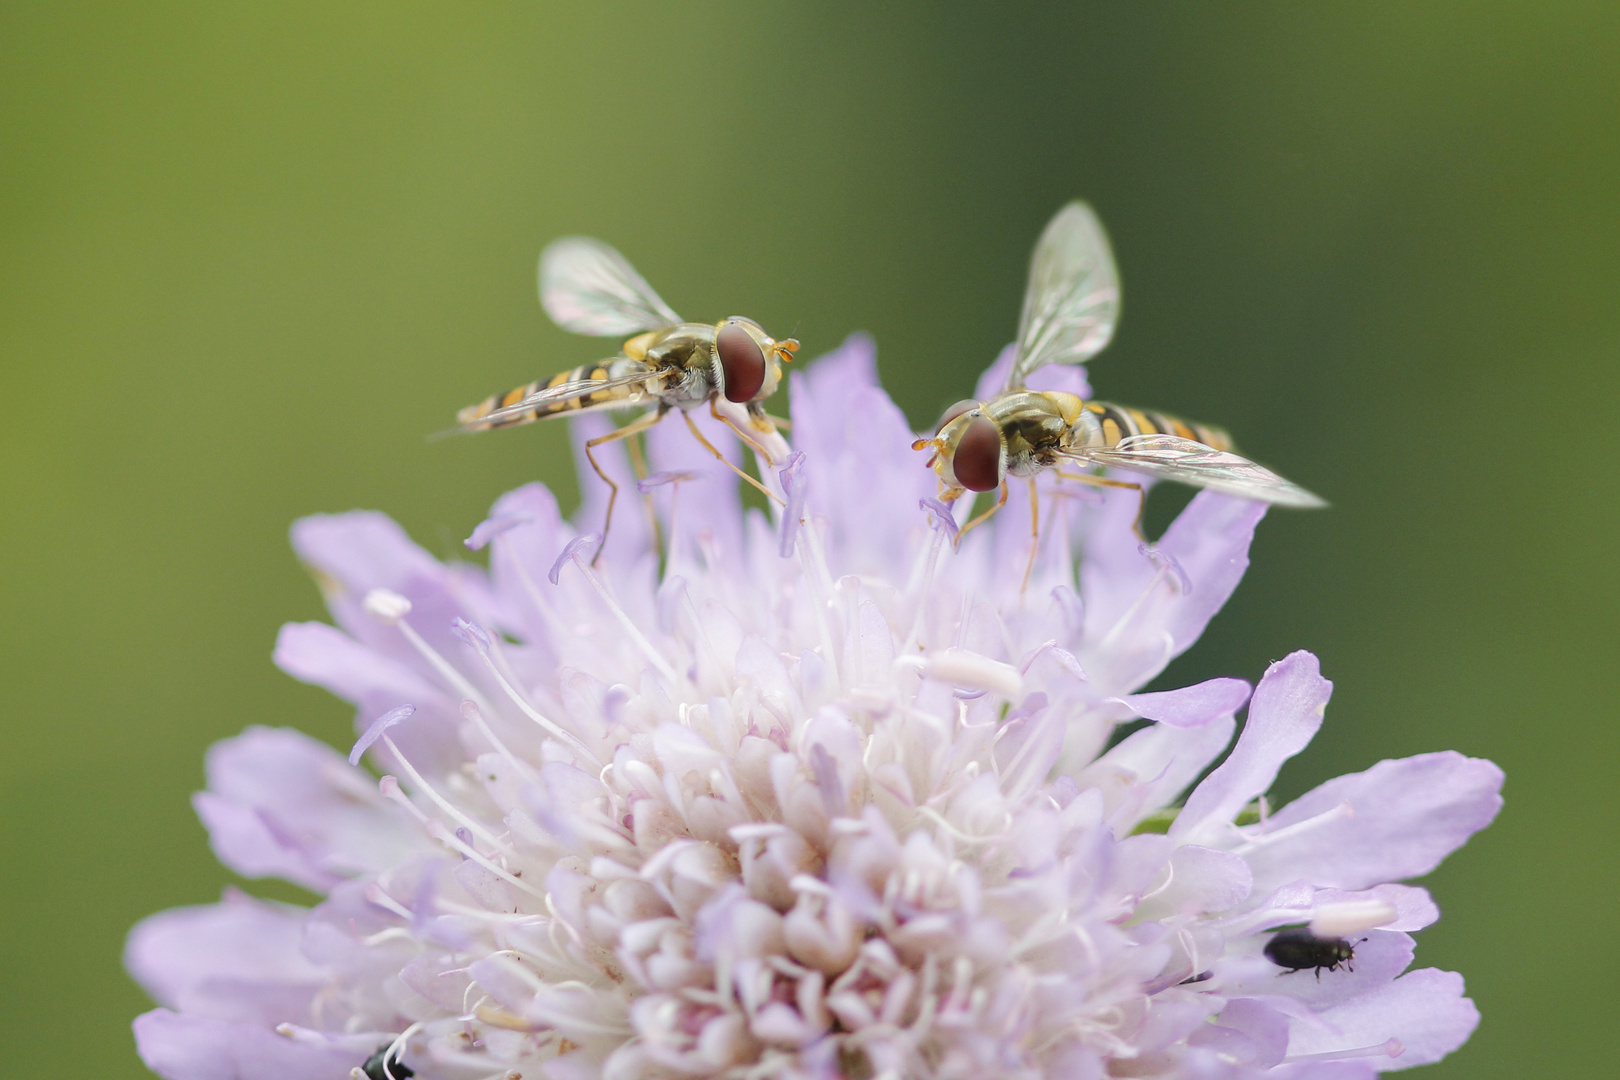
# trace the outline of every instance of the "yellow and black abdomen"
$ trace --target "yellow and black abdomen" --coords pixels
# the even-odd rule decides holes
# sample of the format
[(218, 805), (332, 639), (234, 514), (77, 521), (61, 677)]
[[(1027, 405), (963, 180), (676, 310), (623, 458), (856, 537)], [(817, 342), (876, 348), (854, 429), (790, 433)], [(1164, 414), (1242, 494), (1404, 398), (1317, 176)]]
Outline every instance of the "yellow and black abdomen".
[(538, 380), (513, 389), (503, 394), (493, 395), (474, 405), (461, 409), (457, 414), (458, 423), (473, 430), (486, 430), (526, 423), (549, 417), (643, 397), (645, 392), (638, 386), (612, 386), (599, 391), (588, 391), (494, 420), (483, 420), (492, 412), (515, 405), (541, 390), (566, 384), (588, 381), (606, 381), (611, 375), (605, 363), (583, 365), (560, 373), (547, 380)]
[(1102, 445), (1110, 448), (1127, 438), (1138, 435), (1165, 434), (1196, 441), (1223, 451), (1232, 449), (1231, 437), (1222, 429), (1191, 422), (1159, 412), (1152, 412), (1090, 400), (1084, 407), (1092, 415), (1103, 441)]

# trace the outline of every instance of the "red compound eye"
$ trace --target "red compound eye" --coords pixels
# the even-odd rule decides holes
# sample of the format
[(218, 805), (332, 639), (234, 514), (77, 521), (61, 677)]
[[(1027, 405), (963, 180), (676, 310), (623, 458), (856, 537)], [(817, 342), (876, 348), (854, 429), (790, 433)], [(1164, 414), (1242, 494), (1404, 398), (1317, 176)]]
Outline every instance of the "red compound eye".
[(766, 371), (766, 362), (760, 346), (749, 332), (737, 323), (729, 323), (720, 329), (716, 337), (716, 349), (724, 379), (724, 394), (727, 400), (736, 403), (744, 403), (753, 399), (763, 385)]
[(957, 402), (946, 409), (935, 429), (936, 436), (948, 423), (965, 413), (979, 407), (979, 402), (972, 399), (964, 399)]
[(969, 491), (983, 492), (992, 490), (999, 486), (1002, 447), (1000, 433), (995, 424), (981, 416), (971, 421), (957, 442), (951, 462), (952, 470), (958, 483)]

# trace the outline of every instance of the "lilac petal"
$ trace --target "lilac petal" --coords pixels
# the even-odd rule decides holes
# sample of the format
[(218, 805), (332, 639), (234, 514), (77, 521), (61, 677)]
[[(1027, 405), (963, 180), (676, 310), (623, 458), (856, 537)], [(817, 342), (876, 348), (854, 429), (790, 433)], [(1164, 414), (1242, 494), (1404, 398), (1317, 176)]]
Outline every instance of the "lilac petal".
[(371, 723), (355, 744), (348, 757), (348, 761), (351, 766), (357, 766), (362, 755), (380, 738), (387, 729), (400, 723), (414, 714), (417, 710), (414, 705), (407, 704), (395, 708), (380, 716)]
[(365, 1054), (341, 1047), (311, 1045), (284, 1037), (267, 1026), (221, 1022), (157, 1009), (137, 1017), (133, 1025), (138, 1053), (148, 1068), (165, 1080), (348, 1080), (350, 1070), (363, 1063)]
[(514, 561), (533, 567), (550, 565), (572, 534), (561, 518), (555, 497), (543, 484), (531, 483), (502, 495), (492, 507), (489, 520), (512, 520), (519, 523), (510, 529), (504, 529), (491, 536), (492, 548), (490, 564), (496, 580), (497, 592), (522, 590), (521, 574), (515, 572)]
[(292, 544), (300, 559), (339, 582), (352, 594), (360, 597), (372, 589), (382, 587), (404, 592), (403, 584), (415, 580), (442, 580), (445, 570), (437, 560), (409, 539), (403, 528), (386, 515), (375, 511), (355, 511), (343, 514), (307, 516), (294, 523), (291, 530)]
[(318, 864), (297, 840), (289, 837), (258, 808), (228, 800), (209, 792), (196, 792), (192, 798), (193, 807), (208, 833), (211, 849), (222, 864), (246, 878), (278, 878), (292, 882), (318, 893), (324, 893), (338, 879)]
[(285, 988), (307, 1002), (324, 981), (324, 972), (304, 958), (300, 945), (306, 912), (299, 908), (258, 900), (229, 888), (219, 904), (177, 908), (148, 917), (133, 928), (126, 944), (124, 962), (127, 970), (159, 1004), (220, 1019), (234, 1018), (220, 1016), (209, 989), (225, 981), (257, 983), (267, 988)]
[(1248, 867), (1240, 856), (1196, 845), (1182, 845), (1174, 850), (1166, 886), (1138, 904), (1137, 916), (1151, 919), (1168, 919), (1199, 913), (1225, 911), (1238, 905), (1250, 895), (1252, 882)]
[(1123, 702), (1139, 717), (1176, 727), (1198, 727), (1222, 716), (1232, 716), (1249, 699), (1251, 687), (1245, 680), (1230, 678), (1217, 678), (1192, 686), (1170, 691), (1132, 695), (1115, 699)]
[(222, 863), (246, 877), (279, 877), (323, 893), (343, 877), (382, 870), (418, 848), (417, 833), (401, 822), (391, 808), (343, 767), (343, 759), (328, 746), (296, 730), (250, 727), (242, 735), (216, 743), (207, 754), (208, 791), (196, 793), (192, 802), (209, 833), (211, 846)]
[(415, 613), (411, 621), (431, 646), (440, 647), (448, 637), (444, 630), (453, 614), (483, 613), (472, 607), (488, 592), (476, 583), (482, 573), (474, 567), (460, 567), (454, 574), (413, 543), (396, 523), (381, 513), (356, 511), (348, 514), (310, 516), (293, 524), (293, 545), (302, 560), (316, 570), (329, 608), (340, 626), (353, 637), (378, 652), (414, 668), (422, 660), (395, 627), (380, 622), (365, 611), (363, 599), (375, 589), (387, 589), (409, 601)]
[(327, 623), (286, 623), (279, 632), (272, 661), (285, 672), (302, 681), (321, 686), (343, 699), (355, 704), (372, 697), (412, 698), (416, 701), (444, 706), (449, 704), (441, 692), (404, 663), (370, 649)]
[(523, 514), (504, 514), (490, 517), (476, 526), (471, 536), (463, 542), (468, 549), (475, 551), (482, 550), (496, 537), (518, 526), (529, 523), (530, 519)]
[(1114, 693), (1130, 692), (1160, 672), (1171, 659), (1191, 646), (1234, 591), (1248, 565), (1248, 552), (1256, 525), (1265, 512), (1264, 504), (1207, 491), (1199, 493), (1176, 519), (1155, 548), (1156, 558), (1145, 558), (1131, 525), (1138, 510), (1134, 492), (1110, 493), (1094, 527), (1090, 529), (1080, 575), (1086, 606), (1085, 637), (1092, 650), (1107, 646), (1107, 655), (1081, 654), (1094, 679)]
[(787, 504), (783, 512), (781, 538), (779, 553), (783, 558), (792, 558), (796, 534), (802, 523), (807, 490), (807, 481), (801, 475), (805, 458), (805, 451), (795, 451), (779, 471), (779, 481), (787, 497)]
[(895, 542), (917, 523), (911, 507), (934, 492), (933, 474), (924, 467), (925, 457), (909, 449), (914, 436), (903, 414), (877, 385), (874, 345), (865, 335), (852, 335), (841, 348), (816, 360), (791, 378), (794, 445), (806, 453), (805, 469), (810, 490), (809, 509), (828, 520), (827, 559), (836, 577), (857, 572), (900, 577), (906, 562), (905, 544)]
[[(1424, 875), (1436, 867), (1444, 857), (1493, 820), (1501, 806), (1502, 771), (1491, 762), (1448, 751), (1380, 762), (1365, 772), (1337, 777), (1303, 796), (1269, 818), (1268, 833), (1320, 817), (1323, 823), (1265, 843), (1248, 856), (1261, 889), (1289, 881), (1305, 880), (1323, 888), (1362, 889), (1385, 882)], [(1322, 817), (1345, 803), (1353, 809), (1353, 815)]]
[(1304, 749), (1319, 728), (1333, 685), (1321, 677), (1316, 656), (1301, 650), (1270, 666), (1254, 693), (1243, 730), (1230, 756), (1193, 791), (1171, 830), (1171, 836), (1182, 843), (1220, 837), (1247, 804), (1270, 788), (1282, 763)]
[(1138, 781), (1136, 804), (1120, 809), (1122, 816), (1114, 820), (1115, 829), (1122, 835), (1149, 814), (1170, 805), (1228, 745), (1236, 726), (1232, 716), (1225, 716), (1198, 727), (1180, 728), (1157, 724), (1130, 735), (1101, 758), (1097, 764), (1102, 767), (1123, 769)]
[(570, 846), (581, 841), (578, 825), (581, 805), (602, 795), (602, 784), (593, 776), (570, 765), (553, 761), (541, 768), (541, 783), (524, 787), (522, 796), (531, 815), (556, 837)]
[(552, 565), (547, 576), (551, 584), (557, 585), (563, 565), (570, 560), (576, 558), (578, 553), (581, 549), (594, 544), (600, 539), (598, 534), (591, 533), (577, 537), (566, 544)]
[(1136, 1051), (1149, 1053), (1165, 1049), (1187, 1038), (1205, 1026), (1209, 1009), (1200, 1002), (1160, 998), (1155, 1001), (1140, 1026), (1133, 1035), (1132, 1042)]
[(1319, 1014), (1320, 1024), (1295, 1023), (1292, 1028), (1288, 1051), (1290, 1057), (1347, 1051), (1377, 1045), (1395, 1037), (1405, 1048), (1398, 1058), (1377, 1060), (1382, 1069), (1404, 1069), (1438, 1061), (1465, 1043), (1479, 1022), (1479, 1014), (1471, 1000), (1463, 996), (1463, 980), (1460, 974), (1429, 968), (1410, 972), (1374, 993), (1355, 998)]
[(1269, 1069), (1281, 1060), (1287, 1050), (1290, 1024), (1287, 1017), (1269, 1006), (1251, 998), (1239, 998), (1229, 1002), (1212, 1024), (1196, 1032), (1188, 1040), (1190, 1045), (1205, 1046), (1219, 1051), (1252, 1068)]
[[(1050, 365), (1033, 373), (1028, 381), (1028, 388), (1036, 390), (1053, 390), (1075, 394), (1083, 398), (1091, 398), (1085, 367), (1077, 365)], [(977, 381), (975, 393), (978, 400), (987, 401), (1003, 392), (1017, 345), (1007, 345)]]
[(522, 524), (491, 538), (489, 565), (495, 597), (493, 624), (512, 632), (514, 636), (544, 649), (550, 645), (551, 629), (535, 600), (544, 569), (550, 567), (563, 547), (576, 534), (562, 518), (553, 494), (542, 484), (533, 483), (500, 496), (490, 511), (490, 518), (514, 517), (524, 519)]
[(1266, 504), (1233, 498), (1213, 492), (1200, 492), (1168, 529), (1157, 546), (1158, 554), (1172, 561), (1195, 588), (1186, 595), (1166, 624), (1175, 641), (1177, 655), (1196, 641), (1211, 618), (1221, 609), (1236, 587), (1248, 565), (1248, 551), (1256, 525), (1266, 512)]

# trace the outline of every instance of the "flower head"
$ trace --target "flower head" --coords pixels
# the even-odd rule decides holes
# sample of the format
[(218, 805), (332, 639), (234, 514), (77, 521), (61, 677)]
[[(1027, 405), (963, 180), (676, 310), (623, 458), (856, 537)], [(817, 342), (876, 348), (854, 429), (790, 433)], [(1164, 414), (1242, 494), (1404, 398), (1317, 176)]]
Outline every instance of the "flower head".
[[(937, 503), (902, 416), (876, 383), (871, 343), (858, 337), (793, 380), (794, 452), (772, 445), (788, 513), (743, 512), (734, 479), (673, 421), (652, 429), (642, 511), (624, 499), (601, 560), (540, 484), (504, 495), (468, 542), (489, 551), (489, 569), (438, 563), (380, 514), (358, 513), (299, 521), (293, 543), (323, 585), (335, 622), (285, 626), (276, 662), (356, 704), (360, 754), (384, 773), (380, 783), (325, 746), (292, 731), (254, 728), (213, 748), (197, 807), (222, 862), (248, 877), (279, 876), (323, 895), (310, 910), (228, 893), (220, 904), (153, 915), (131, 934), (127, 964), (163, 1007), (135, 1021), (142, 1057), (172, 1078), (522, 1077), (558, 1080), (726, 1077), (880, 1078), (1351, 1077), (1437, 1060), (1465, 1041), (1478, 1019), (1457, 975), (1410, 966), (1414, 932), (1439, 916), (1425, 890), (1396, 882), (1425, 873), (1496, 814), (1501, 775), (1494, 765), (1447, 752), (1376, 764), (1274, 810), (1263, 799), (1278, 770), (1320, 727), (1331, 688), (1307, 652), (1274, 663), (1255, 688), (1235, 678), (1150, 694), (1140, 688), (1194, 641), (1240, 580), (1261, 505), (1200, 493), (1152, 550), (1133, 535), (1134, 499), (1042, 488), (1040, 544), (1030, 576), (1027, 494), (953, 551), (957, 517)], [(606, 495), (589, 484), (580, 522), (599, 522)], [(628, 458), (604, 456), (625, 491), (638, 491)], [(708, 438), (737, 454), (735, 440), (711, 423)]]

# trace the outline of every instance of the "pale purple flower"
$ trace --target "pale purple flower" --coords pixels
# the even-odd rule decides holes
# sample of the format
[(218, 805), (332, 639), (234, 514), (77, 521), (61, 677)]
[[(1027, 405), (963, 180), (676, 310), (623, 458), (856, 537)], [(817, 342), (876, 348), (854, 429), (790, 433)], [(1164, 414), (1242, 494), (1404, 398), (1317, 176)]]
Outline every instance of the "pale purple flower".
[[(437, 563), (382, 515), (361, 512), (299, 521), (293, 544), (323, 586), (335, 623), (285, 626), (275, 652), (282, 669), (348, 699), (380, 781), (294, 730), (254, 728), (213, 748), (197, 805), (221, 862), (247, 877), (280, 876), (325, 896), (312, 910), (228, 893), (220, 904), (156, 914), (131, 934), (127, 966), (162, 1006), (135, 1021), (142, 1058), (169, 1080), (345, 1080), (395, 1060), (422, 1078), (835, 1078), (1357, 1077), (1438, 1060), (1464, 1042), (1478, 1020), (1458, 975), (1411, 966), (1414, 932), (1439, 917), (1425, 890), (1398, 882), (1426, 873), (1498, 812), (1501, 775), (1493, 764), (1447, 752), (1376, 764), (1273, 810), (1263, 799), (1278, 770), (1321, 726), (1331, 686), (1303, 651), (1271, 665), (1256, 688), (1232, 678), (1156, 694), (1139, 690), (1196, 639), (1241, 578), (1262, 505), (1202, 492), (1151, 550), (1131, 533), (1135, 496), (1045, 491), (1040, 547), (1026, 587), (1030, 532), (1026, 492), (953, 552), (953, 527), (900, 413), (876, 384), (872, 344), (858, 337), (792, 380), (793, 454), (773, 443), (792, 514), (743, 513), (735, 479), (672, 421), (653, 429), (642, 493), (623, 456), (603, 455), (626, 491), (600, 562), (590, 565), (606, 493), (587, 476), (577, 530), (540, 484), (504, 495), (468, 543), (490, 551), (490, 569)], [(1279, 926), (1355, 941), (1354, 970), (1286, 972), (1262, 953)], [(704, 417), (709, 438), (736, 453), (736, 442)], [(1147, 722), (1112, 746), (1119, 724)], [(605, 429), (586, 417), (576, 439)]]

